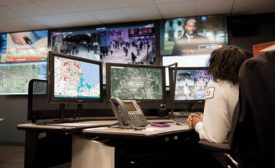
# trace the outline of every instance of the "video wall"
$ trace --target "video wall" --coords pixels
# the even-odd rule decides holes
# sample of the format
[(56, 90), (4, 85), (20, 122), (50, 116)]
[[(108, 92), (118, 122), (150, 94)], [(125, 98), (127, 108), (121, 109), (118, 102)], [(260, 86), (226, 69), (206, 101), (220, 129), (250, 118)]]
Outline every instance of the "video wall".
[[(166, 65), (172, 63), (178, 62), (179, 66), (188, 67), (199, 67), (207, 66), (207, 62), (210, 54), (213, 50), (227, 44), (226, 16), (198, 16), (200, 17), (177, 18), (164, 20), (157, 22), (148, 22), (132, 23), (109, 26), (73, 28), (46, 30), (38, 30), (25, 32), (7, 33), (1, 33), (0, 44), (0, 95), (16, 95), (27, 94), (29, 79), (47, 79), (47, 61), (48, 51), (53, 51), (70, 55), (73, 55), (103, 62), (103, 84), (106, 84), (106, 77), (105, 63), (142, 64), (148, 65), (155, 64), (161, 64)], [(169, 81), (166, 75), (167, 81)]]
[(16, 95), (27, 94), (29, 80), (34, 79), (46, 79), (46, 74), (48, 47), (48, 30), (41, 30), (37, 31), (20, 32), (12, 33), (1, 33), (0, 46), (1, 50), (0, 57), (0, 95)]
[(105, 83), (106, 77), (105, 63), (113, 63), (136, 64), (156, 64), (156, 37), (155, 30), (156, 28), (155, 23), (148, 23), (142, 24), (128, 25), (116, 27), (108, 27), (88, 28), (60, 30), (51, 30), (51, 47), (52, 51), (81, 57), (93, 60), (102, 61), (103, 63), (103, 82)]

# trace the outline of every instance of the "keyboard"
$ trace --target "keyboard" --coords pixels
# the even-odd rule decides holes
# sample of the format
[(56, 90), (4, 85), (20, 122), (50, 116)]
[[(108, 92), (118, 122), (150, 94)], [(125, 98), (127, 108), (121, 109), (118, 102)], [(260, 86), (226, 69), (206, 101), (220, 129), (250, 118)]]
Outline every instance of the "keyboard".
[(171, 114), (171, 119), (177, 123), (178, 124), (186, 124), (186, 120), (190, 113), (185, 111), (181, 112), (173, 112), (172, 116)]
[(172, 118), (173, 122), (174, 121), (178, 124), (186, 124), (187, 122), (186, 123), (186, 118), (180, 117), (178, 118)]
[(41, 120), (37, 120), (36, 123), (38, 125), (46, 125), (55, 124), (68, 123), (72, 123), (85, 121), (89, 121), (92, 119), (88, 118), (81, 118), (73, 119), (69, 118), (71, 119), (57, 119)]

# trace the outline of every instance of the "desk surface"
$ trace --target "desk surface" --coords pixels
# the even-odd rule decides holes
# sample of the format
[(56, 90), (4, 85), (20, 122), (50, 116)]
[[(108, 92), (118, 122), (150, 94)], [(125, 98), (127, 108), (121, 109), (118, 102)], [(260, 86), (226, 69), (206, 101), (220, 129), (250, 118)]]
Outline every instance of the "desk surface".
[(58, 131), (62, 130), (64, 131), (80, 129), (91, 127), (95, 127), (102, 126), (111, 125), (117, 122), (116, 120), (99, 120), (95, 121), (86, 121), (69, 123), (65, 123), (51, 124), (41, 125), (32, 123), (18, 124), (17, 127), (18, 129), (23, 130), (35, 129), (38, 130), (53, 130)]
[[(170, 127), (157, 127), (149, 125), (143, 130), (126, 129), (118, 128), (103, 127), (93, 128), (88, 128), (83, 130), (82, 132), (85, 134), (90, 135), (94, 135), (111, 136), (113, 135), (118, 136), (122, 136), (145, 137), (153, 137), (158, 136), (169, 135), (175, 133), (179, 133), (192, 131), (194, 129), (188, 128), (190, 127), (186, 124), (182, 125), (176, 125), (178, 124), (171, 122), (173, 123), (169, 123), (170, 125)], [(156, 122), (157, 120), (153, 120), (149, 120), (149, 122)], [(166, 120), (158, 120), (159, 122), (164, 121), (168, 121)]]

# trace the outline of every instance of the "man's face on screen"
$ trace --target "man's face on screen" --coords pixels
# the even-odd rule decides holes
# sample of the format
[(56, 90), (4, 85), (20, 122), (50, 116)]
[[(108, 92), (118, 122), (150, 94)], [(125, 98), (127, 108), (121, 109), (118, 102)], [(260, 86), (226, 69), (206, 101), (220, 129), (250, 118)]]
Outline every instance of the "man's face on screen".
[(186, 33), (191, 36), (195, 34), (196, 30), (196, 20), (192, 19), (191, 19), (187, 21), (185, 26), (184, 27)]

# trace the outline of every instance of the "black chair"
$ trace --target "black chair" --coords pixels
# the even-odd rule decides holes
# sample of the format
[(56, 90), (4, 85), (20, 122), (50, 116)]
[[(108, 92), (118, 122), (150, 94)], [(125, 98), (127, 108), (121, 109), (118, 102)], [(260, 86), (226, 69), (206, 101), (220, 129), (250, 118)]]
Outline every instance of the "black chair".
[(28, 88), (28, 110), (27, 119), (32, 121), (34, 123), (41, 119), (46, 119), (59, 118), (59, 108), (58, 104), (49, 104), (48, 101), (47, 82), (47, 80), (33, 79), (31, 80), (30, 80)]
[(207, 150), (210, 155), (214, 158), (220, 163), (221, 167), (228, 168), (240, 168), (239, 162), (235, 159), (234, 151), (233, 151), (228, 143), (214, 143), (202, 140), (198, 142), (199, 146), (205, 150)]
[(234, 126), (238, 118), (239, 106), (239, 102), (238, 102), (234, 110), (234, 114), (232, 120), (232, 126), (233, 126), (230, 133), (228, 137), (228, 143), (215, 143), (204, 140), (200, 140), (198, 143), (199, 147), (206, 151), (208, 153), (220, 163), (221, 167), (228, 168), (239, 168), (240, 166), (238, 161), (236, 161), (234, 152), (231, 147), (232, 145), (233, 140), (235, 131), (235, 126)]
[(273, 167), (274, 161), (274, 155), (272, 154), (275, 150), (275, 124), (274, 120), (275, 116), (275, 68), (275, 51), (265, 53), (261, 56), (247, 60), (243, 65), (240, 71), (240, 96), (239, 98), (240, 108), (237, 115), (237, 119), (235, 125), (234, 124), (235, 130), (232, 140), (231, 147), (245, 168), (250, 168)]

